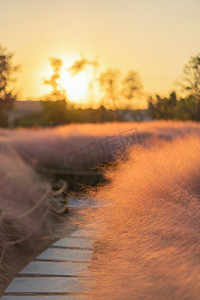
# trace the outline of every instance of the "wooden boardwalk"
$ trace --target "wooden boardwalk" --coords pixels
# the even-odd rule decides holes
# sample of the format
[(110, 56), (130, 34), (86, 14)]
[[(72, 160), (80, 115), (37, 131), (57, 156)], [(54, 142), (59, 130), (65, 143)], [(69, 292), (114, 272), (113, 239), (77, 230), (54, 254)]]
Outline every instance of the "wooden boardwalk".
[(5, 291), (1, 299), (6, 300), (68, 300), (83, 300), (87, 299), (87, 292), (90, 286), (91, 278), (92, 275), (89, 269), (93, 252), (93, 246), (95, 239), (95, 235), (90, 225), (83, 228), (85, 229), (80, 229), (58, 240), (48, 248), (41, 253), (32, 261), (28, 263), (25, 267), (10, 284)]

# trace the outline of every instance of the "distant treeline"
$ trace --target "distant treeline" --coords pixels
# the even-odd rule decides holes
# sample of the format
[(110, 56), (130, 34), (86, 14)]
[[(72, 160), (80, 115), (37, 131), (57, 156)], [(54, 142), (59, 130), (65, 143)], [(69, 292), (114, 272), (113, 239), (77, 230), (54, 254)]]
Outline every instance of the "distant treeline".
[(154, 100), (152, 97), (149, 99), (148, 106), (148, 115), (153, 119), (159, 120), (160, 119), (169, 120), (167, 119), (176, 120), (187, 120), (200, 121), (200, 100), (199, 98), (194, 96), (195, 95), (190, 95), (184, 98), (181, 98), (177, 99), (177, 96), (175, 92), (172, 92), (169, 97), (166, 97), (162, 98), (158, 94)]
[(1, 114), (0, 123), (0, 127), (50, 127), (73, 123), (96, 123), (113, 122), (136, 121), (138, 122), (143, 121), (158, 120), (162, 119), (167, 120), (187, 120), (200, 121), (200, 100), (191, 95), (184, 98), (178, 98), (175, 92), (173, 92), (167, 97), (162, 97), (158, 95), (154, 98), (150, 97), (148, 103), (148, 109), (144, 110), (124, 110), (120, 109), (114, 110), (110, 109), (106, 109), (103, 105), (96, 109), (91, 108), (85, 109), (68, 107), (65, 100), (51, 101), (40, 101), (41, 105), (41, 110), (37, 111), (24, 113), (24, 115), (16, 117), (10, 123), (10, 116), (15, 109), (15, 104), (13, 103), (13, 110), (3, 110), (4, 114)]
[(41, 111), (29, 113), (25, 114), (25, 115), (15, 119), (12, 123), (12, 127), (35, 127), (39, 126), (44, 127), (49, 127), (56, 126), (73, 123), (96, 123), (111, 122), (115, 121), (119, 122), (128, 121), (142, 121), (148, 119), (147, 112), (146, 110), (134, 110), (130, 111), (126, 110), (116, 110), (106, 109), (103, 105), (96, 109), (90, 108), (86, 109), (76, 108), (68, 108), (65, 100), (54, 101), (56, 102), (48, 101), (41, 101), (42, 109)]
[(148, 103), (148, 110), (115, 110), (107, 109), (103, 106), (101, 106), (97, 109), (87, 108), (89, 109), (83, 109), (67, 108), (66, 102), (63, 99), (55, 102), (49, 101), (41, 101), (43, 110), (38, 112), (29, 113), (15, 120), (12, 125), (15, 127), (29, 127), (40, 126), (45, 127), (62, 125), (72, 123), (96, 123), (111, 122), (115, 121), (119, 122), (128, 121), (143, 121), (158, 120), (162, 119), (167, 120), (180, 120), (187, 121), (185, 120), (200, 121), (200, 102), (199, 98), (192, 95), (190, 95), (184, 98), (178, 98), (175, 92), (173, 92), (167, 97), (161, 97), (158, 95), (154, 98), (150, 97)]

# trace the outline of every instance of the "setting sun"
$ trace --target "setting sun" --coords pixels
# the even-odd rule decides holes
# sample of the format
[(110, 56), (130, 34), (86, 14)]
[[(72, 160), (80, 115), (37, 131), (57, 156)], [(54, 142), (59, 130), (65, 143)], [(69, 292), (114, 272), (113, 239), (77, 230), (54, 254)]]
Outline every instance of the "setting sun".
[(66, 95), (69, 99), (70, 101), (78, 103), (82, 102), (86, 96), (87, 92), (88, 92), (89, 84), (87, 74), (84, 72), (80, 72), (80, 73), (73, 76), (72, 76), (66, 71), (62, 71), (60, 80), (60, 84), (62, 88), (66, 91)]

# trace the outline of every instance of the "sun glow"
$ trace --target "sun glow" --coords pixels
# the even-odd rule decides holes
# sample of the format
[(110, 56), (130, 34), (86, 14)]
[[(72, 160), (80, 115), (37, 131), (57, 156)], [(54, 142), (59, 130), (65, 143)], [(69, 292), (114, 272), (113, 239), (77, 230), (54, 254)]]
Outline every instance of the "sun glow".
[(88, 91), (89, 85), (89, 80), (87, 74), (84, 72), (80, 72), (80, 73), (73, 76), (70, 75), (69, 72), (65, 71), (62, 71), (60, 79), (60, 82), (59, 82), (62, 88), (66, 91), (66, 95), (69, 99), (70, 101), (78, 103), (82, 103), (84, 101)]

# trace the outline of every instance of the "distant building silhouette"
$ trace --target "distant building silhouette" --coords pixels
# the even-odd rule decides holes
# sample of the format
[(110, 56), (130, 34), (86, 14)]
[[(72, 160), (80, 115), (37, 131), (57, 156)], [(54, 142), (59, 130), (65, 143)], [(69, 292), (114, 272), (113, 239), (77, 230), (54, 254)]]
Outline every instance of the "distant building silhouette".
[(13, 126), (12, 125), (15, 120), (24, 116), (31, 113), (42, 112), (43, 108), (41, 102), (42, 101), (35, 101), (27, 100), (25, 101), (17, 101), (15, 102), (15, 106), (13, 110), (9, 112), (9, 126)]

